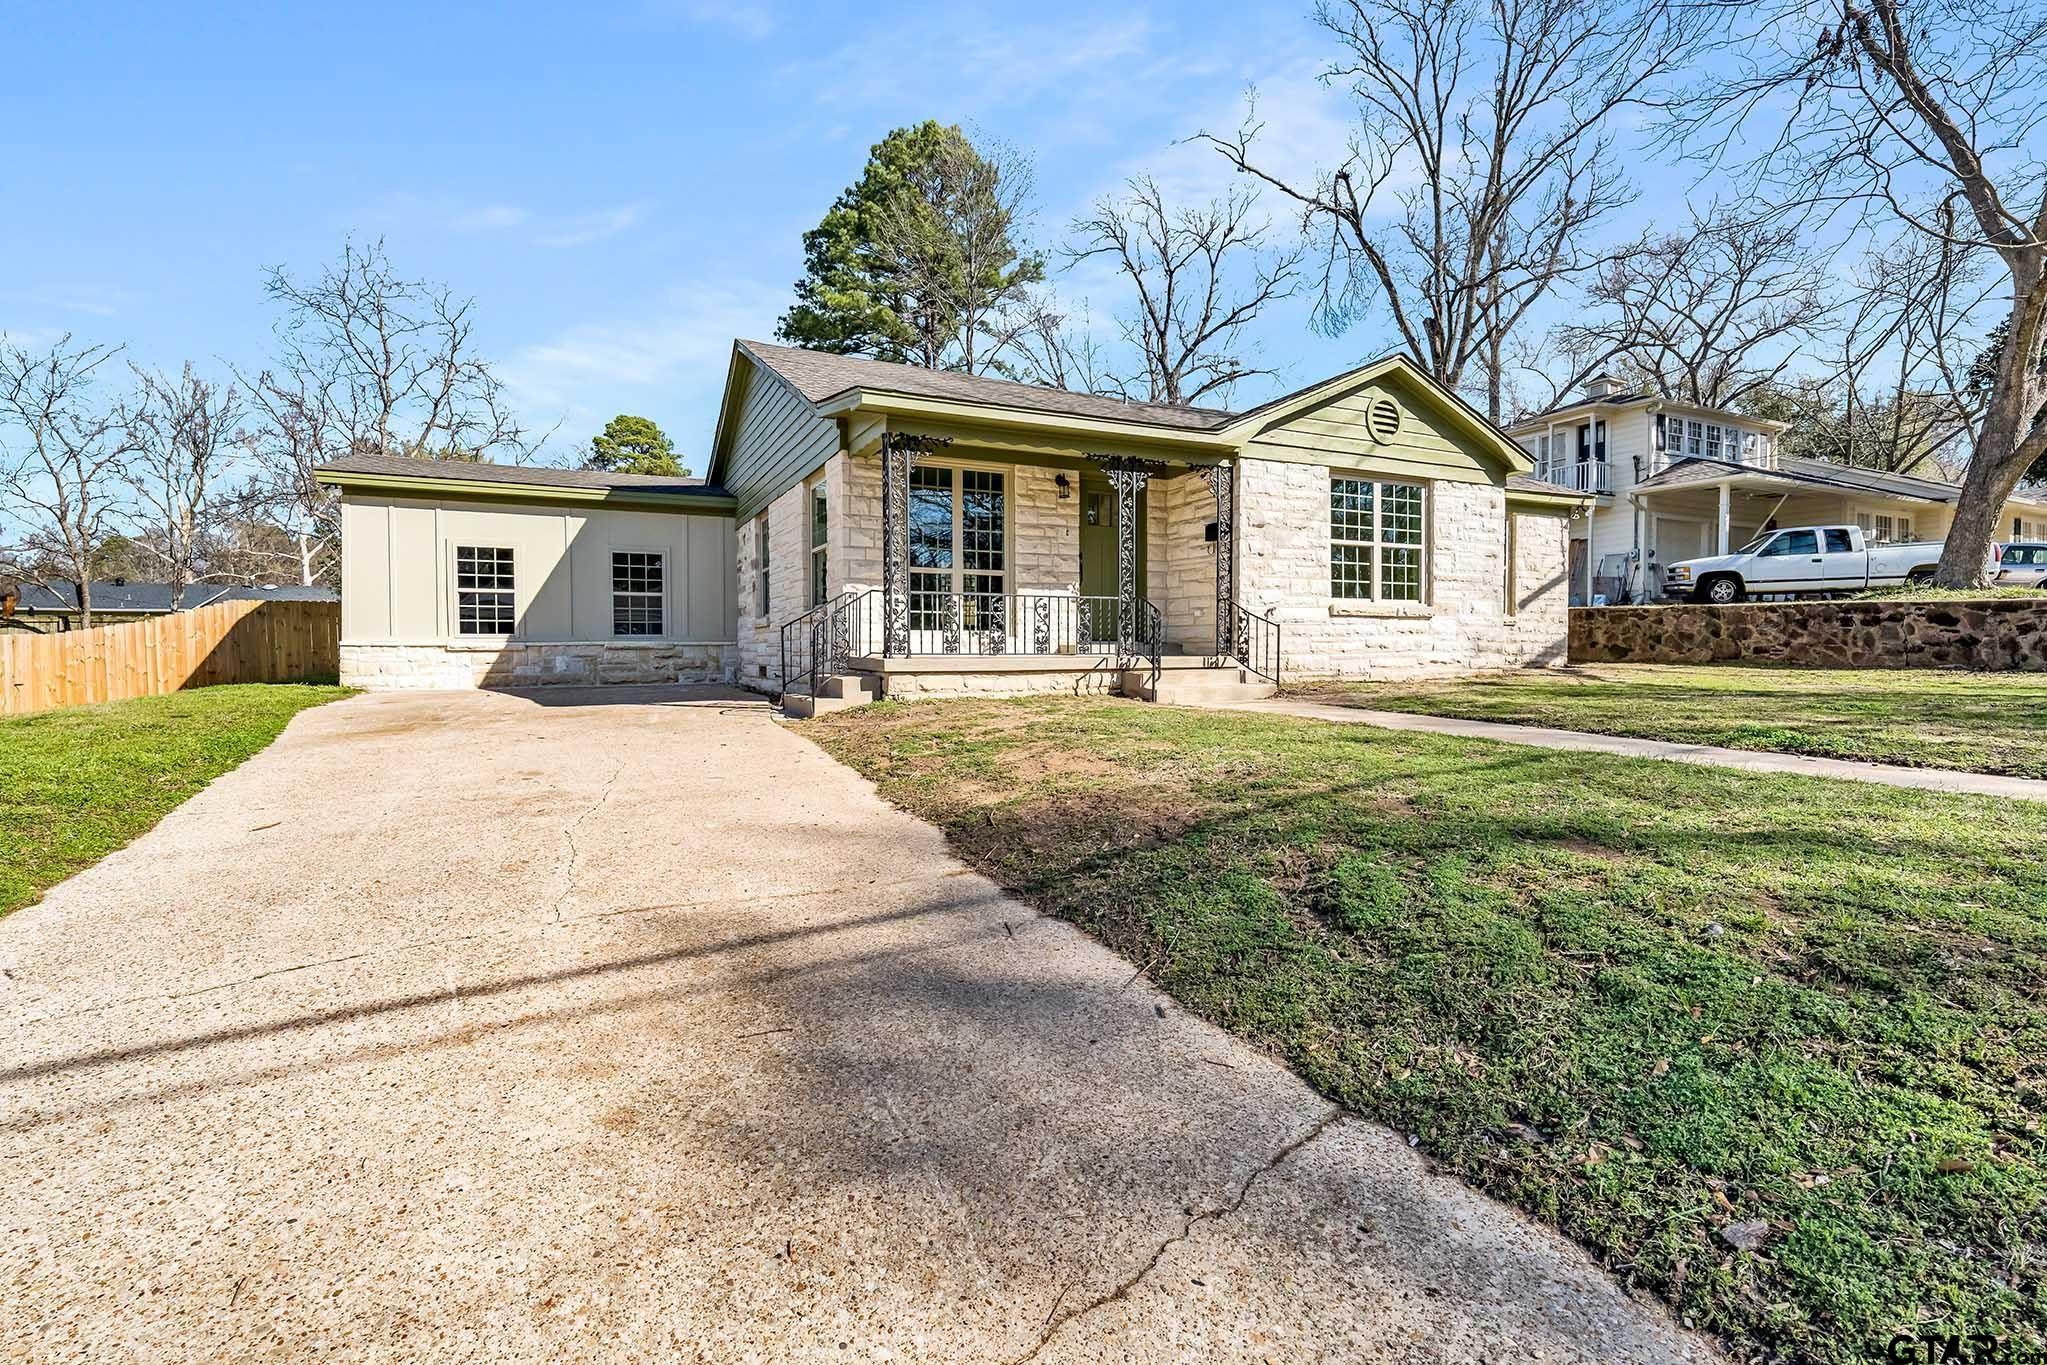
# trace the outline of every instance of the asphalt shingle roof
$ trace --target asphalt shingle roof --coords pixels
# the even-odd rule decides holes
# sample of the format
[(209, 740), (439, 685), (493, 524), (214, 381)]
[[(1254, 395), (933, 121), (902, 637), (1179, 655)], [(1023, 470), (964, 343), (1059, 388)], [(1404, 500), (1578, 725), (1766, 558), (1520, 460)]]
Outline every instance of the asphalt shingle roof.
[(871, 359), (751, 341), (739, 342), (749, 355), (790, 383), (807, 400), (815, 404), (859, 388), (907, 396), (998, 406), (1048, 414), (1114, 420), (1192, 431), (1218, 430), (1237, 415), (1227, 410), (1192, 406), (1131, 402), (1109, 397)]
[(381, 474), (540, 486), (659, 493), (724, 495), (724, 490), (700, 478), (632, 474), (542, 466), (510, 466), (468, 461), (360, 454), (319, 465), (321, 471)]
[[(339, 601), (339, 593), (329, 587), (290, 585), (238, 585), (210, 582), (187, 585), (180, 599), (182, 610), (218, 602), (242, 600)], [(114, 614), (170, 612), (172, 591), (169, 584), (132, 581), (94, 580), (89, 587), (94, 611)], [(66, 584), (53, 588), (38, 584), (19, 583), (19, 613), (69, 613), (77, 610), (75, 589)]]
[(1667, 488), (1716, 481), (1731, 474), (1775, 476), (1791, 481), (1942, 503), (1956, 502), (1960, 487), (1946, 482), (1907, 475), (1868, 470), (1799, 457), (1781, 457), (1774, 468), (1691, 457), (1673, 464), (1637, 486), (1644, 489)]

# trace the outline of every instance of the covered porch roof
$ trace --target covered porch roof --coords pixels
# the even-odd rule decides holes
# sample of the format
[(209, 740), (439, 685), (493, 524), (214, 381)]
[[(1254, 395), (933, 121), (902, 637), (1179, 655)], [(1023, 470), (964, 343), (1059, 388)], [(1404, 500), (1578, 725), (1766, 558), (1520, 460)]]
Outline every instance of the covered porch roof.
[[(1637, 485), (1636, 493), (1641, 496), (1708, 492), (1724, 485), (1738, 491), (1784, 495), (1824, 493), (1864, 500), (1884, 500), (1948, 506), (1959, 500), (1959, 485), (1912, 475), (1857, 468), (1786, 455), (1770, 468), (1696, 457), (1679, 461)], [(2047, 502), (2029, 496), (2016, 496), (2008, 501), (2027, 508), (2047, 507)]]

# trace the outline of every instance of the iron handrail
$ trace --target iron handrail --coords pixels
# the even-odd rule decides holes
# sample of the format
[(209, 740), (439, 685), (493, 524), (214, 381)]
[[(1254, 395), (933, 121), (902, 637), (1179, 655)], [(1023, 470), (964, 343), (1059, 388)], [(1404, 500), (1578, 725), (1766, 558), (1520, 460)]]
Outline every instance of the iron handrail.
[[(820, 679), (840, 662), (831, 647), (834, 636), (830, 624), (834, 616), (853, 594), (842, 594), (829, 601), (817, 604), (784, 623), (780, 629), (780, 678), (782, 694), (803, 691), (815, 700)], [(792, 643), (799, 667), (791, 673)]]
[(1282, 628), (1274, 618), (1251, 611), (1239, 602), (1231, 601), (1230, 606), (1234, 621), (1232, 657), (1246, 670), (1277, 685), (1281, 683)]

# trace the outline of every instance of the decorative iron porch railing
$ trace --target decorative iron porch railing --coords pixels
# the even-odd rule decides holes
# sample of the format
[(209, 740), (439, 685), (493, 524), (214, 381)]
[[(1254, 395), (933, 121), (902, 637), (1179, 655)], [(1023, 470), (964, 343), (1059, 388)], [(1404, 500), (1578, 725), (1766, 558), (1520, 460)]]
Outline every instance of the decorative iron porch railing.
[(1006, 656), (1071, 657), (1077, 660), (1114, 660), (1124, 667), (1149, 666), (1156, 675), (1164, 649), (1164, 614), (1150, 600), (1048, 593), (911, 592), (903, 608), (896, 648), (889, 649), (884, 592), (877, 589), (845, 594), (802, 613), (780, 627), (783, 693), (814, 696), (822, 679), (847, 670), (853, 660), (885, 656), (982, 658)]
[(846, 654), (838, 648), (839, 636), (834, 632), (835, 619), (855, 595), (843, 594), (829, 601), (819, 604), (786, 622), (780, 629), (780, 679), (783, 694), (805, 695), (816, 698), (821, 680), (842, 668)]
[(1229, 604), (1234, 625), (1234, 648), (1224, 651), (1246, 670), (1277, 685), (1281, 683), (1282, 630), (1277, 621), (1270, 617), (1253, 612), (1235, 601)]

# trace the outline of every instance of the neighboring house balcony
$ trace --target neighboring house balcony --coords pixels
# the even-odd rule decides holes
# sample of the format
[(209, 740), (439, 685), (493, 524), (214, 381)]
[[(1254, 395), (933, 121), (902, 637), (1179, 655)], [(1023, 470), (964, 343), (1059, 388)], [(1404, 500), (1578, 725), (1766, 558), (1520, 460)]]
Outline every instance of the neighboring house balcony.
[(1615, 493), (1613, 464), (1609, 461), (1581, 461), (1549, 462), (1538, 464), (1536, 476), (1546, 482), (1577, 492), (1605, 496)]

